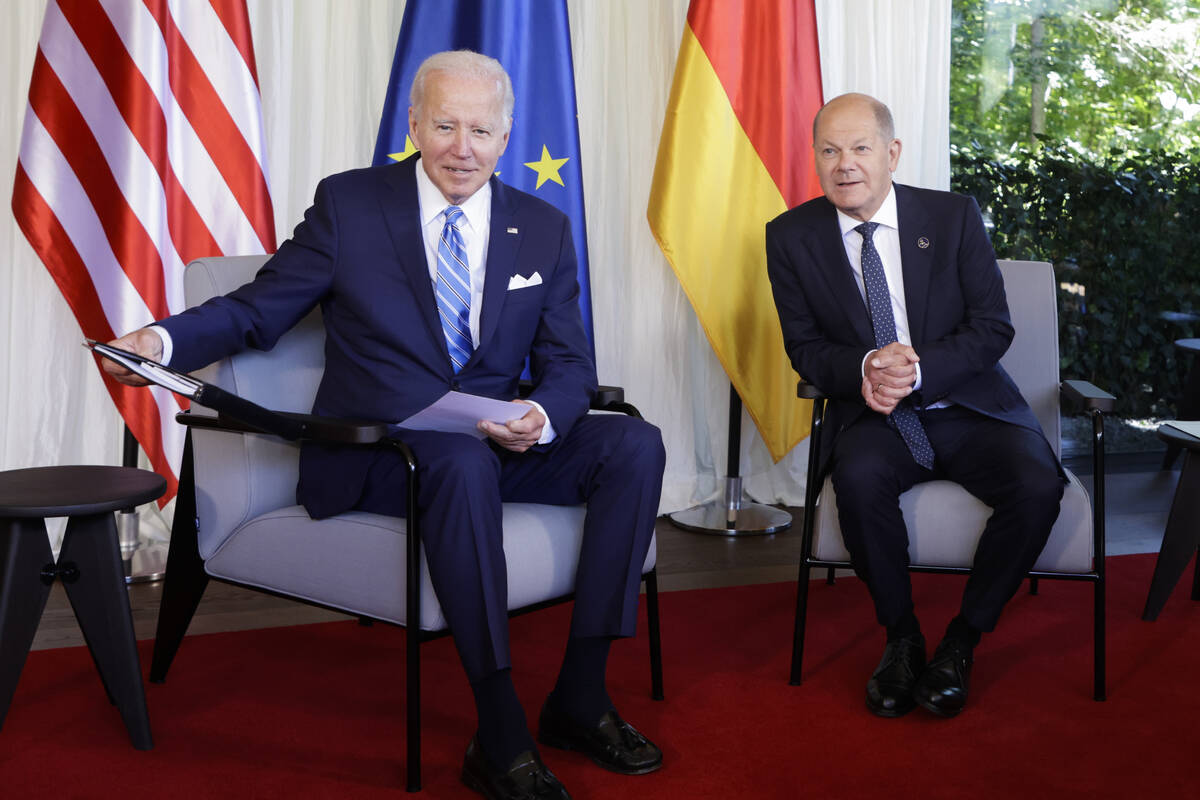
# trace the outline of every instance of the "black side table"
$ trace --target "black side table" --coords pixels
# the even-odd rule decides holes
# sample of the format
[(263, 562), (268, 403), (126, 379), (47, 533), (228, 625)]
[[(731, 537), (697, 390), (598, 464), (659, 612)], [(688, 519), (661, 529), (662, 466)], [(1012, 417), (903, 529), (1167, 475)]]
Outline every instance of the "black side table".
[[(166, 490), (166, 479), (154, 473), (133, 468), (101, 466), (63, 466), (0, 471), (0, 725), (1, 729), (54, 580), (61, 579), (110, 701), (118, 707), (135, 749), (150, 750), (153, 746), (131, 614), (113, 512), (159, 498)], [(53, 558), (44, 518), (69, 516), (57, 564)]]
[[(1192, 361), (1184, 383), (1183, 393), (1177, 404), (1177, 420), (1200, 420), (1200, 361), (1195, 360), (1200, 351), (1200, 339), (1196, 338), (1175, 339), (1174, 347), (1181, 361), (1186, 361), (1189, 355)], [(1166, 438), (1167, 446), (1161, 469), (1170, 469), (1182, 448), (1182, 444)], [(1187, 321), (1200, 321), (1195, 315), (1187, 315)]]
[[(1171, 447), (1184, 450), (1184, 462), (1168, 518), (1143, 615), (1143, 620), (1152, 621), (1156, 619), (1189, 562), (1200, 546), (1200, 440), (1164, 424), (1157, 429), (1157, 435)], [(1192, 600), (1200, 600), (1200, 559), (1198, 559), (1191, 594)]]

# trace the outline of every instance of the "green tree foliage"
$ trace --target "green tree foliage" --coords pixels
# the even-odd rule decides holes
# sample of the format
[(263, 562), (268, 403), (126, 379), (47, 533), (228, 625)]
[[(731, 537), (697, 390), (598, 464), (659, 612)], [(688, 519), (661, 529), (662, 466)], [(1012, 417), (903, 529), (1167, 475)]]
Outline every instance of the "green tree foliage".
[(993, 243), (1000, 257), (1051, 261), (1060, 280), (1060, 351), (1064, 377), (1086, 378), (1117, 393), (1122, 415), (1171, 417), (1182, 385), (1172, 340), (1200, 333), (1200, 61), (1200, 0), (954, 0), (951, 87), (952, 181), (955, 189), (976, 196), (992, 228)]
[(1039, 139), (1065, 143), (1096, 161), (1118, 151), (1162, 150), (1170, 153), (1195, 152), (1200, 145), (1200, 0), (954, 0), (952, 36), (951, 141), (961, 147), (974, 144), (982, 153), (1004, 154), (1014, 145)]

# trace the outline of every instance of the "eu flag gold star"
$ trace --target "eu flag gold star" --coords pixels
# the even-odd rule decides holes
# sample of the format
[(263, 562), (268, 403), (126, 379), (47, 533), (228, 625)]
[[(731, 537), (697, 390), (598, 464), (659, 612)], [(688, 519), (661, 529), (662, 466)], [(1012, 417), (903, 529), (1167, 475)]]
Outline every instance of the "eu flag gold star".
[(413, 144), (410, 137), (406, 134), (404, 150), (401, 152), (388, 154), (389, 158), (395, 161), (402, 161), (417, 152), (417, 148)]
[(559, 174), (559, 170), (570, 158), (551, 158), (547, 146), (543, 144), (541, 159), (535, 162), (525, 162), (524, 165), (537, 173), (536, 189), (540, 188), (548, 179), (560, 185), (565, 186)]

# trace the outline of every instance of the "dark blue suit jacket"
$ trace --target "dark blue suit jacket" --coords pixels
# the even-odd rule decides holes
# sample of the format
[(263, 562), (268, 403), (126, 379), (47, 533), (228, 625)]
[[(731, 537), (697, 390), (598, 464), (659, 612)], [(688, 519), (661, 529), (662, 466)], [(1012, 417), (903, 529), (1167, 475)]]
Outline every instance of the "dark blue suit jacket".
[[(325, 178), (317, 187), (314, 203), (289, 239), (249, 284), (161, 322), (173, 339), (172, 367), (190, 371), (248, 347), (266, 350), (319, 303), (327, 333), (325, 370), (313, 408), (314, 414), (399, 422), (453, 389), (505, 400), (515, 398), (526, 355), (535, 387), (530, 398), (542, 405), (561, 439), (587, 410), (597, 382), (579, 310), (575, 252), (567, 216), (543, 201), (491, 179), (492, 208), (478, 347), (459, 375), (453, 374), (439, 318), (420, 228), (415, 169), (419, 168), (419, 155), (397, 164), (350, 171)], [(301, 456), (299, 499), (318, 518), (343, 512), (357, 503), (372, 457), (370, 450), (305, 446)], [(537, 272), (542, 284), (509, 291), (510, 278)]]
[[(905, 299), (913, 347), (921, 359), (922, 389), (911, 397), (918, 407), (947, 400), (990, 416), (1042, 432), (1036, 417), (998, 361), (1014, 338), (1003, 283), (977, 204), (971, 197), (896, 184), (896, 193)], [(788, 211), (768, 223), (766, 230), (767, 264), (786, 349), (795, 370), (830, 398), (821, 450), (827, 458), (834, 438), (868, 409), (861, 396), (861, 358), (875, 345), (870, 319), (845, 252), (834, 206), (822, 196)]]

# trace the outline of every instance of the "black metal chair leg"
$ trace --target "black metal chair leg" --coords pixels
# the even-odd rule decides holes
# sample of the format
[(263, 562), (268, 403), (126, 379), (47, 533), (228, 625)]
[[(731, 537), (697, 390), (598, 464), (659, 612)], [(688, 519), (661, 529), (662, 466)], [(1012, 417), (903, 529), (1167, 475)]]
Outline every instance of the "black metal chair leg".
[[(59, 558), (60, 572), (67, 594), (106, 688), (119, 711), (136, 749), (151, 750), (153, 746), (133, 624), (120, 554), (115, 521), (111, 512), (73, 517), (68, 522)], [(69, 564), (77, 565), (77, 574), (63, 569)]]
[(808, 593), (809, 589), (810, 568), (802, 555), (799, 571), (791, 664), (789, 684), (795, 686), (801, 685), (802, 680), (802, 664), (806, 623)]
[(154, 684), (163, 682), (201, 599), (209, 580), (199, 554), (196, 525), (195, 494), (191, 453), (191, 433), (186, 438), (166, 569), (149, 678)]
[(53, 579), (45, 581), (41, 578), (42, 568), (55, 566), (43, 519), (9, 519), (0, 521), (0, 646), (0, 730), (3, 724), (47, 601)]
[(652, 570), (643, 576), (646, 587), (646, 597), (651, 675), (651, 695), (654, 700), (662, 701), (665, 697), (664, 692), (660, 629), (659, 602), (656, 568)]

